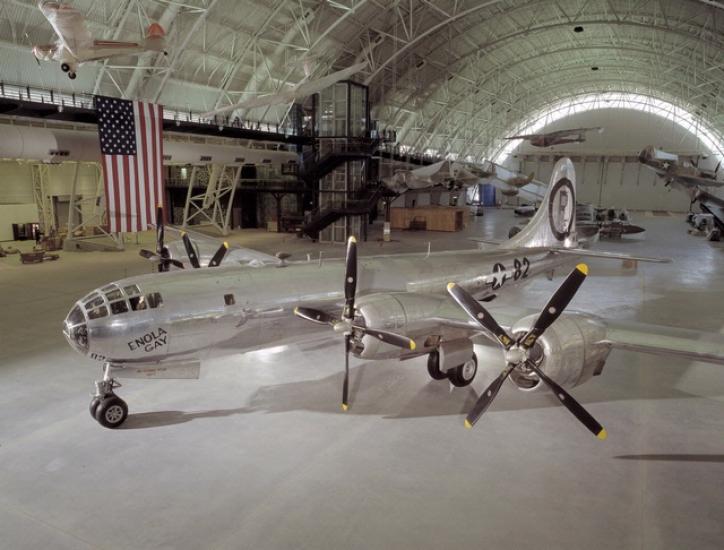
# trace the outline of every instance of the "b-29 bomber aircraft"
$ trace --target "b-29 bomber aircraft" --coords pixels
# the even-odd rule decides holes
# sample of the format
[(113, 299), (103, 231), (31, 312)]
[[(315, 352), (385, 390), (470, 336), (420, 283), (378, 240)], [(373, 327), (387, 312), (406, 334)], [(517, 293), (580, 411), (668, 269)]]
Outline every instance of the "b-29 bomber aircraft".
[[(515, 236), (492, 249), (357, 258), (356, 240), (350, 236), (344, 261), (285, 262), (261, 267), (229, 265), (164, 272), (168, 265), (160, 226), (157, 259), (163, 272), (121, 279), (89, 293), (73, 306), (64, 323), (64, 334), (74, 350), (102, 364), (103, 378), (97, 381), (89, 412), (105, 428), (121, 427), (129, 412), (126, 404), (115, 392), (118, 378), (198, 378), (201, 362), (213, 354), (234, 353), (303, 341), (327, 329), (344, 337), (345, 371), (342, 392), (342, 409), (349, 408), (349, 355), (364, 359), (406, 359), (427, 355), (427, 371), (434, 380), (447, 380), (457, 388), (471, 385), (479, 367), (473, 344), (502, 346), (505, 369), (481, 395), (464, 422), (471, 428), (490, 405), (506, 378), (523, 391), (536, 391), (546, 387), (594, 434), (603, 439), (607, 432), (565, 389), (575, 387), (600, 374), (612, 348), (667, 354), (724, 364), (722, 339), (702, 340), (699, 333), (677, 330), (673, 336), (661, 327), (609, 321), (588, 314), (563, 311), (589, 272), (581, 257), (631, 258), (627, 256), (578, 248), (575, 220), (575, 173), (570, 159), (561, 159), (556, 165), (545, 198), (532, 221)], [(502, 310), (489, 311), (481, 305), (542, 274), (569, 268), (577, 264), (540, 314), (518, 319)], [(662, 261), (651, 258), (632, 258), (643, 261)], [(497, 369), (500, 365), (482, 365), (487, 369)]]

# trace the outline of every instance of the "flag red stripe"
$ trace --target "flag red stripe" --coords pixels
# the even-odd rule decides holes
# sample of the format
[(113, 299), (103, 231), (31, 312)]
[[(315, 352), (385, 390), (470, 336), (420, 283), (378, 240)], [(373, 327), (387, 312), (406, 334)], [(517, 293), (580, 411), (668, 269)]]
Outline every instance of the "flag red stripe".
[(145, 199), (145, 217), (146, 229), (149, 222), (153, 220), (152, 213), (152, 198), (149, 184), (150, 180), (148, 166), (147, 145), (147, 129), (146, 104), (139, 102), (138, 107), (139, 118), (141, 129), (139, 133), (141, 138), (140, 143), (137, 143), (137, 147), (140, 152), (139, 161), (141, 164), (139, 172), (142, 174), (144, 195)]
[(115, 211), (111, 213), (113, 216), (115, 224), (114, 225), (112, 231), (117, 232), (122, 232), (121, 219), (121, 199), (120, 186), (118, 183), (119, 179), (117, 157), (115, 156), (110, 156), (110, 160), (112, 169), (112, 177)]
[(132, 232), (133, 208), (131, 194), (131, 181), (129, 169), (129, 156), (121, 155), (124, 177), (122, 184), (125, 191), (125, 204), (126, 208), (124, 218), (125, 232)]
[[(151, 178), (149, 184), (154, 188), (154, 198), (156, 203), (154, 206), (162, 205), (162, 196), (155, 192), (158, 190), (155, 163), (158, 156), (157, 152), (156, 131), (156, 126), (157, 126), (153, 110), (153, 108), (151, 108), (150, 124), (151, 128), (150, 134), (151, 138), (151, 146), (152, 152), (150, 160), (150, 168)], [(163, 216), (164, 224), (167, 219), (165, 209), (164, 207)]]

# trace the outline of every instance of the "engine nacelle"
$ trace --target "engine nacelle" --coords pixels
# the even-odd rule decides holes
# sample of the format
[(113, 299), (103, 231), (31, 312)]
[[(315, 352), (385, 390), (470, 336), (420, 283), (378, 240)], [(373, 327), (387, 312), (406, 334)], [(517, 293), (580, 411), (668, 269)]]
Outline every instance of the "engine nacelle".
[[(543, 361), (538, 367), (552, 379), (565, 388), (572, 388), (582, 384), (592, 377), (600, 374), (611, 348), (606, 344), (598, 343), (606, 338), (606, 328), (601, 322), (588, 315), (576, 313), (572, 314), (563, 313), (544, 333), (538, 340), (531, 354), (531, 359), (535, 360), (543, 353)], [(509, 376), (519, 389), (526, 391), (532, 391), (547, 387), (533, 374), (527, 375), (515, 370)], [(524, 318), (514, 324), (512, 330), (515, 337), (525, 333), (531, 328), (538, 315), (533, 315)]]
[[(439, 342), (439, 338), (429, 338), (426, 329), (430, 327), (416, 327), (416, 323), (436, 316), (444, 298), (434, 296), (414, 295), (407, 293), (390, 293), (358, 298), (355, 307), (359, 314), (355, 321), (362, 322), (367, 326), (406, 335), (416, 341), (416, 353), (432, 351)], [(355, 355), (367, 359), (384, 359), (397, 358), (409, 352), (398, 347), (390, 345), (368, 335), (353, 341), (353, 351)], [(455, 339), (461, 337), (454, 328), (444, 334), (445, 339)]]

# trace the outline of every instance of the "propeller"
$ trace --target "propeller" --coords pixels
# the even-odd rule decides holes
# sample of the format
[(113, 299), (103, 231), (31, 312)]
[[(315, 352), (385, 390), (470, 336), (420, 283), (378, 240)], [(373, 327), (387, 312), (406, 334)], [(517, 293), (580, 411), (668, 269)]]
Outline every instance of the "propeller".
[[(198, 256), (187, 233), (182, 232), (182, 240), (188, 257), (191, 264), (194, 269), (200, 268), (201, 266)], [(206, 267), (218, 267), (226, 254), (229, 247), (228, 242), (224, 242), (217, 250)]]
[[(168, 271), (170, 264), (183, 270), (185, 266), (181, 261), (171, 258), (169, 250), (164, 241), (165, 231), (163, 220), (163, 210), (161, 205), (157, 208), (156, 231), (156, 252), (143, 249), (139, 251), (140, 255), (147, 259), (158, 262), (158, 271), (163, 272)], [(202, 267), (195, 249), (188, 235), (182, 231), (182, 239), (186, 253), (193, 268), (198, 268)], [(224, 242), (215, 253), (206, 267), (216, 267), (220, 265), (228, 250), (229, 246), (228, 242)]]
[(348, 393), (349, 387), (349, 357), (352, 347), (352, 338), (367, 335), (381, 341), (404, 349), (415, 350), (416, 346), (414, 340), (402, 335), (386, 331), (354, 324), (355, 312), (355, 302), (357, 283), (357, 250), (355, 237), (351, 236), (348, 240), (345, 263), (345, 270), (344, 291), (345, 303), (340, 319), (323, 311), (306, 307), (298, 307), (294, 309), (294, 314), (299, 317), (318, 324), (330, 326), (335, 332), (344, 333), (345, 351), (345, 371), (342, 395), (342, 408), (345, 412), (349, 407)]
[(600, 439), (607, 438), (607, 432), (573, 397), (539, 368), (540, 360), (533, 359), (530, 352), (538, 339), (558, 318), (573, 298), (588, 274), (588, 267), (581, 262), (569, 275), (548, 302), (528, 332), (515, 340), (499, 325), (488, 311), (465, 290), (455, 283), (448, 283), (448, 291), (453, 298), (466, 312), (474, 320), (495, 337), (505, 351), (506, 366), (500, 374), (485, 390), (466, 417), (465, 426), (470, 429), (489, 407), (497, 395), (500, 389), (513, 370), (517, 369), (526, 373), (533, 372), (549, 387), (564, 406), (587, 428)]
[(163, 219), (163, 209), (160, 204), (157, 209), (156, 230), (156, 249), (155, 253), (146, 249), (142, 249), (138, 252), (143, 258), (158, 262), (158, 272), (165, 272), (169, 270), (169, 266), (173, 265), (181, 269), (185, 268), (183, 263), (170, 257), (170, 253), (164, 242), (164, 235), (165, 235)]

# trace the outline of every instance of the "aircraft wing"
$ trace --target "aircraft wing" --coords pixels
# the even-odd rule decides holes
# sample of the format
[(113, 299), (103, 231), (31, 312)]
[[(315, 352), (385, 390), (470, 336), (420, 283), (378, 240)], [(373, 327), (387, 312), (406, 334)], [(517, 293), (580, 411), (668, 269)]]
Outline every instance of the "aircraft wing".
[[(183, 233), (187, 233), (192, 242), (196, 245), (198, 254), (202, 265), (208, 265), (208, 261), (224, 242), (218, 239), (193, 230), (185, 230), (165, 224), (164, 230), (181, 239)], [(222, 265), (226, 265), (230, 262), (234, 262), (255, 267), (266, 265), (277, 265), (281, 263), (277, 257), (255, 250), (231, 244)], [(186, 264), (189, 263), (185, 250), (180, 240), (167, 244), (171, 253), (171, 257), (179, 260)]]
[(247, 109), (292, 103), (295, 99), (310, 96), (325, 89), (335, 83), (348, 78), (354, 74), (362, 70), (367, 66), (367, 62), (363, 62), (333, 73), (319, 79), (312, 81), (304, 82), (289, 90), (277, 93), (258, 96), (244, 100), (235, 104), (213, 110), (200, 115), (203, 119), (216, 115), (234, 111), (238, 109)]
[[(687, 329), (655, 325), (630, 321), (611, 320), (593, 316), (595, 320), (605, 326), (606, 331), (605, 336), (599, 343), (606, 344), (612, 348), (643, 353), (679, 357), (721, 365), (724, 365), (724, 334), (704, 333)], [(475, 323), (471, 321), (464, 311), (451, 302), (440, 308), (441, 316), (428, 319), (429, 327), (442, 326), (457, 329), (471, 337), (484, 335), (487, 339), (476, 338), (475, 343), (493, 345), (497, 344), (494, 338)], [(538, 310), (487, 305), (485, 307), (501, 326), (508, 331), (515, 322), (529, 315), (538, 315)], [(574, 316), (580, 312), (569, 311)], [(586, 313), (587, 318), (592, 317)]]
[(701, 186), (702, 187), (724, 187), (724, 181), (719, 181), (714, 179), (696, 176), (680, 175), (674, 175), (673, 178), (683, 185), (687, 187)]
[(53, 2), (42, 2), (39, 6), (41, 11), (53, 28), (65, 48), (75, 55), (81, 49), (88, 49), (93, 47), (93, 39), (86, 26), (84, 17), (74, 8), (68, 4)]

